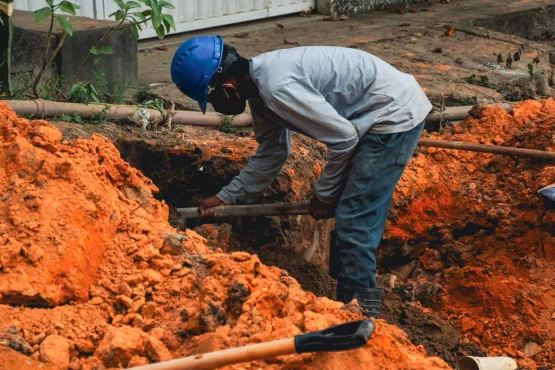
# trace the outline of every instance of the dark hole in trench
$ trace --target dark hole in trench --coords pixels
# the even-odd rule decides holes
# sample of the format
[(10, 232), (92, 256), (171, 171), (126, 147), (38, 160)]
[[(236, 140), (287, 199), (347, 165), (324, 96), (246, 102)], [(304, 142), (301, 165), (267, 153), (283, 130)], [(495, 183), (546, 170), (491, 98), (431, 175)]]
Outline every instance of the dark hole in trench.
[[(118, 140), (116, 145), (123, 159), (136, 168), (142, 171), (160, 190), (156, 198), (164, 201), (172, 208), (196, 207), (201, 199), (215, 195), (240, 172), (242, 165), (225, 158), (213, 158), (208, 161), (202, 161), (202, 153), (193, 151), (183, 152), (174, 152), (165, 147), (153, 145), (141, 140)], [(290, 218), (268, 217), (247, 218), (219, 220), (219, 225), (226, 224), (231, 225), (232, 243), (230, 251), (243, 250), (257, 254), (263, 263), (284, 269), (299, 282), (304, 289), (317, 295), (335, 298), (335, 281), (324, 267), (306, 262), (300, 252), (295, 247), (299, 225), (293, 225)], [(179, 216), (170, 210), (170, 222), (175, 226), (179, 226)], [(187, 220), (186, 227), (192, 229), (206, 222)]]

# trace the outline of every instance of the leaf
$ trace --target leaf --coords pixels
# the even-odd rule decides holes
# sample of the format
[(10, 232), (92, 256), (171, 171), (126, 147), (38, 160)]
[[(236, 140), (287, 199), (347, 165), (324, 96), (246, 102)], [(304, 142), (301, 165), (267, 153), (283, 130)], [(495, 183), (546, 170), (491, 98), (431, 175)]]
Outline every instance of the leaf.
[(134, 38), (136, 41), (139, 40), (139, 34), (138, 25), (136, 24), (132, 24), (130, 27), (132, 33)]
[(153, 29), (154, 27), (157, 31), (160, 26), (161, 26), (163, 18), (162, 17), (160, 13), (155, 13), (153, 10), (152, 19)]
[(149, 7), (151, 6), (151, 0), (139, 0), (139, 1)]
[(59, 23), (63, 30), (70, 36), (74, 35), (73, 34), (73, 30), (72, 25), (69, 21), (68, 18), (66, 18), (62, 16), (63, 17), (57, 17)]
[(445, 33), (444, 35), (447, 36), (451, 36), (455, 33), (456, 29), (455, 27), (450, 27)]
[(167, 31), (170, 32), (170, 27), (173, 28), (174, 31), (176, 31), (176, 27), (173, 16), (166, 14), (164, 15), (163, 16), (164, 22), (166, 23)]
[(97, 54), (97, 56), (95, 56), (94, 60), (94, 64), (98, 64), (99, 60), (100, 62), (100, 58)]
[(141, 12), (135, 12), (131, 13), (131, 14), (137, 17), (142, 21), (145, 21), (146, 20), (146, 16)]
[(115, 13), (115, 20), (118, 21), (122, 20), (124, 18), (125, 14), (122, 10), (119, 10), (114, 13), (113, 12), (113, 16)]
[(140, 8), (141, 6), (140, 4), (134, 1), (128, 1), (127, 4), (127, 8), (130, 9), (136, 8)]
[(160, 40), (164, 38), (166, 34), (165, 30), (164, 25), (160, 25), (157, 29), (156, 27), (156, 32)]
[(125, 3), (121, 0), (113, 0), (118, 6), (121, 10), (127, 9), (126, 8)]
[(160, 8), (175, 9), (175, 6), (169, 2), (167, 1), (162, 1), (158, 4)]
[(99, 51), (100, 54), (109, 55), (113, 54), (113, 50), (112, 47), (108, 46), (102, 46)]
[(142, 14), (146, 17), (151, 16), (152, 12), (149, 8), (148, 10), (143, 11)]
[(89, 52), (94, 55), (99, 55), (100, 53), (100, 52), (97, 48), (96, 46), (92, 46)]
[(63, 0), (59, 5), (59, 9), (66, 13), (73, 15), (77, 15), (76, 14), (75, 10), (80, 8), (76, 5), (68, 1)]
[(50, 8), (48, 7), (44, 7), (34, 12), (35, 16), (35, 21), (37, 24), (42, 22), (48, 18), (52, 15), (52, 12)]

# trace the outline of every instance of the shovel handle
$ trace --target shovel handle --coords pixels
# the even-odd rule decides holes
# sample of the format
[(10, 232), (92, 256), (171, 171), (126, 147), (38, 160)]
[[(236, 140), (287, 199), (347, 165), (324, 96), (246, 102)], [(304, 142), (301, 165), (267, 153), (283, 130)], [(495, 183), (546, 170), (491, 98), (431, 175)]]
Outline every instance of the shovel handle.
[[(305, 215), (309, 214), (309, 206), (307, 203), (293, 204), (279, 203), (277, 204), (265, 204), (255, 205), (233, 206), (226, 206), (211, 208), (215, 213), (215, 218), (240, 217), (269, 216)], [(199, 219), (200, 215), (197, 208), (178, 208), (177, 211), (184, 219)]]
[(289, 338), (281, 340), (225, 350), (211, 353), (197, 355), (175, 360), (133, 368), (133, 370), (209, 370), (240, 363), (248, 362), (292, 354), (296, 353), (295, 338)]
[(206, 354), (202, 354), (185, 358), (133, 368), (133, 370), (209, 370), (240, 363), (262, 360), (297, 353), (322, 352), (333, 352), (357, 349), (366, 345), (374, 331), (375, 325), (372, 321), (366, 321), (353, 322), (333, 327), (317, 332), (297, 336), (293, 338), (285, 339), (215, 352)]

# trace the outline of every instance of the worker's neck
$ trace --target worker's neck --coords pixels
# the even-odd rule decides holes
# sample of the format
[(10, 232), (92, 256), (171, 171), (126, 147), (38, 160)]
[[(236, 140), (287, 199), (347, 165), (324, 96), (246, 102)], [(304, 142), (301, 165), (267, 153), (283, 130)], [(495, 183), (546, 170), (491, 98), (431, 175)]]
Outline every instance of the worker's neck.
[(259, 92), (258, 88), (252, 79), (250, 75), (251, 74), (247, 74), (241, 84), (239, 88), (239, 92), (242, 97), (246, 99), (249, 99), (259, 97)]

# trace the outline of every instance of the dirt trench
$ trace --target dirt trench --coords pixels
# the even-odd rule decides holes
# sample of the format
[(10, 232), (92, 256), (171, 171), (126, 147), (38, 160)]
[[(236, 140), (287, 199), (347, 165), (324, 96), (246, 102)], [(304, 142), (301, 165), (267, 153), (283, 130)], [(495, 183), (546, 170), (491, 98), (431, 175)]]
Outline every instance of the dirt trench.
[[(532, 160), (427, 148), (419, 149), (402, 179), (397, 191), (379, 256), (380, 283), (387, 291), (382, 317), (389, 323), (403, 328), (413, 343), (423, 345), (429, 355), (440, 356), (453, 366), (462, 355), (507, 355), (518, 359), (523, 368), (548, 368), (553, 361), (554, 326), (551, 316), (555, 309), (555, 287), (550, 277), (554, 270), (553, 215), (538, 197), (535, 191), (555, 180), (553, 166)], [(228, 135), (191, 129), (181, 133), (133, 133), (134, 129), (124, 129), (109, 126), (92, 128), (112, 138), (124, 158), (147, 175), (161, 189), (157, 196), (172, 206), (192, 206), (202, 197), (214, 194), (232, 179), (246, 163), (256, 144), (248, 134)], [(263, 263), (283, 269), (298, 281), (304, 290), (333, 299), (336, 283), (329, 273), (326, 259), (308, 263), (302, 260), (302, 253), (312, 242), (314, 225), (310, 218), (289, 217), (231, 220), (221, 225), (191, 223), (186, 225), (206, 237), (209, 245), (225, 252), (246, 251), (257, 254)], [(528, 102), (520, 105), (511, 115), (496, 109), (476, 109), (471, 119), (432, 135), (446, 139), (552, 150), (553, 122), (555, 103), (551, 98), (542, 103)], [(294, 202), (307, 200), (325, 162), (324, 150), (319, 144), (295, 135), (292, 156), (280, 176), (265, 195), (272, 201)], [(62, 127), (68, 138), (72, 133)]]

